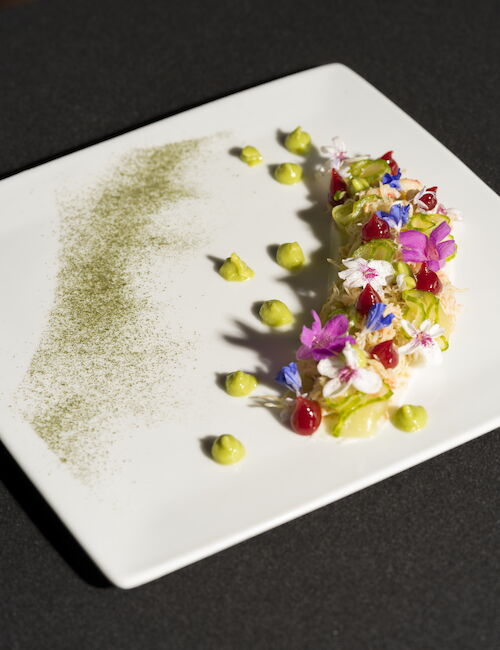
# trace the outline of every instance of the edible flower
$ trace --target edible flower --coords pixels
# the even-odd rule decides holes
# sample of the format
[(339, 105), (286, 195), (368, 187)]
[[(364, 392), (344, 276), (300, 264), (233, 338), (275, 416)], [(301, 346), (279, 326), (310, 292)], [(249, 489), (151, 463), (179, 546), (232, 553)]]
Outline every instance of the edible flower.
[(332, 145), (328, 146), (320, 146), (320, 152), (328, 158), (323, 165), (319, 167), (319, 170), (324, 173), (328, 172), (334, 169), (338, 171), (347, 164), (366, 158), (368, 156), (359, 155), (350, 158), (345, 144), (340, 137), (337, 136), (332, 139)]
[(328, 320), (323, 327), (321, 321), (317, 313), (312, 309), (313, 322), (310, 328), (303, 327), (300, 337), (301, 345), (296, 354), (297, 359), (301, 360), (313, 358), (316, 361), (338, 354), (344, 347), (346, 343), (354, 343), (355, 341), (353, 337), (346, 335), (349, 324), (347, 317), (343, 314), (339, 314)]
[(401, 169), (399, 168), (396, 174), (393, 175), (389, 173), (385, 173), (381, 180), (382, 184), (388, 185), (393, 188), (400, 190), (401, 188), (400, 180), (401, 176)]
[(342, 139), (337, 136), (332, 139), (332, 145), (320, 147), (320, 152), (327, 157), (324, 168), (326, 172), (332, 169), (336, 169), (338, 171), (344, 162), (348, 157), (346, 146)]
[(434, 340), (444, 335), (444, 331), (442, 327), (437, 324), (433, 324), (430, 319), (424, 320), (419, 327), (417, 327), (405, 319), (401, 319), (401, 325), (411, 339), (409, 342), (398, 349), (399, 354), (411, 354), (416, 353), (423, 357), (423, 360), (430, 365), (438, 365), (442, 359), (442, 353), (438, 343)]
[(365, 368), (361, 368), (357, 351), (348, 342), (343, 351), (343, 361), (340, 357), (323, 359), (318, 364), (318, 370), (321, 375), (330, 378), (323, 388), (323, 396), (327, 398), (338, 396), (347, 390), (351, 385), (357, 390), (361, 392), (370, 394), (378, 392), (382, 385), (381, 377), (375, 372)]
[(375, 303), (369, 310), (367, 315), (366, 328), (367, 330), (374, 331), (382, 329), (389, 326), (394, 318), (394, 314), (390, 313), (385, 316), (383, 316), (385, 310), (387, 306), (383, 303)]
[(428, 268), (435, 272), (444, 266), (446, 259), (454, 253), (456, 249), (456, 243), (452, 240), (441, 241), (450, 234), (452, 228), (444, 221), (433, 229), (429, 237), (420, 231), (412, 230), (402, 231), (399, 236), (399, 240), (403, 247), (402, 254), (405, 262), (427, 262)]
[(382, 211), (377, 211), (376, 214), (379, 218), (383, 219), (390, 227), (399, 230), (408, 223), (410, 215), (410, 205), (404, 205), (400, 203), (394, 203), (391, 207), (389, 213)]
[(382, 260), (366, 260), (360, 257), (348, 258), (341, 261), (348, 268), (338, 274), (341, 279), (344, 280), (343, 284), (345, 289), (355, 288), (359, 287), (363, 288), (369, 283), (377, 293), (383, 293), (383, 286), (387, 284), (387, 278), (394, 274), (393, 266), (389, 262)]
[(292, 362), (282, 367), (275, 378), (276, 382), (284, 386), (298, 395), (302, 387), (302, 382), (301, 377), (295, 362)]
[(463, 216), (461, 211), (457, 209), (453, 208), (447, 208), (441, 203), (439, 203), (436, 209), (437, 213), (447, 216), (453, 220), (458, 221), (463, 221)]

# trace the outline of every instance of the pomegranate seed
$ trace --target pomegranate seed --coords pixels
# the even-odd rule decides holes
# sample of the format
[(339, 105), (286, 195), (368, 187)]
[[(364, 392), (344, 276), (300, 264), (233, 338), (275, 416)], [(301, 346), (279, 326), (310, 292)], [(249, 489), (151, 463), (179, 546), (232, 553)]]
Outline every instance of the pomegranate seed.
[(379, 361), (386, 368), (394, 368), (398, 365), (399, 359), (399, 354), (393, 343), (393, 339), (391, 340), (384, 341), (374, 346), (371, 352), (372, 357)]
[[(348, 197), (347, 187), (346, 183), (340, 174), (334, 169), (332, 169), (331, 174), (331, 179), (329, 195), (329, 201), (332, 206), (343, 204)], [(345, 192), (344, 196), (338, 200), (334, 198), (336, 192)]]
[(428, 268), (427, 264), (423, 263), (416, 275), (416, 289), (430, 292), (436, 295), (439, 294), (442, 289), (442, 284), (438, 276), (435, 272)]
[(291, 416), (290, 423), (292, 428), (297, 434), (304, 435), (310, 435), (317, 430), (321, 422), (322, 417), (321, 408), (318, 402), (298, 396), (296, 400), (295, 406)]
[(419, 201), (425, 204), (427, 210), (432, 210), (436, 207), (437, 203), (437, 195), (436, 197), (437, 190), (437, 186), (427, 188), (426, 192), (420, 197)]
[(375, 214), (373, 214), (367, 223), (363, 227), (361, 232), (362, 240), (366, 242), (376, 239), (390, 239), (391, 237), (390, 228), (386, 221), (380, 218)]
[(384, 160), (389, 164), (390, 168), (390, 172), (393, 176), (397, 174), (398, 172), (399, 166), (396, 161), (392, 158), (393, 151), (390, 151), (379, 157)]
[(371, 307), (376, 304), (382, 302), (380, 297), (370, 284), (367, 284), (360, 294), (357, 300), (356, 307), (357, 311), (363, 315), (367, 315)]

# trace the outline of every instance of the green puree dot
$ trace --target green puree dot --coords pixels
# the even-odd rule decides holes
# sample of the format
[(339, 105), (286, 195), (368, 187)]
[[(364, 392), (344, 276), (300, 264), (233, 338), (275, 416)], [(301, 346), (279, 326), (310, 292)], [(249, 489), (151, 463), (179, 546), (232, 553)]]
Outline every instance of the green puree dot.
[(309, 133), (303, 131), (299, 125), (295, 130), (288, 134), (285, 140), (285, 147), (291, 152), (298, 155), (304, 155), (308, 153), (311, 147), (311, 138)]
[(227, 375), (225, 383), (226, 392), (230, 395), (236, 397), (242, 397), (251, 393), (256, 387), (258, 383), (256, 377), (248, 373), (241, 371), (237, 371)]
[(216, 439), (213, 444), (211, 450), (212, 459), (221, 464), (226, 465), (234, 464), (243, 459), (246, 453), (244, 446), (240, 441), (230, 434), (223, 434)]
[(240, 154), (240, 159), (247, 164), (252, 167), (262, 163), (263, 158), (261, 154), (258, 149), (252, 146), (245, 146), (242, 150)]
[(295, 184), (299, 182), (302, 178), (302, 168), (299, 164), (293, 163), (282, 163), (275, 168), (274, 175), (275, 179), (279, 182), (283, 184)]
[(427, 425), (428, 417), (426, 410), (423, 406), (418, 406), (406, 404), (397, 409), (392, 418), (393, 425), (406, 432), (415, 432), (421, 429)]
[(254, 277), (254, 272), (237, 254), (233, 252), (230, 257), (226, 259), (219, 269), (219, 273), (226, 281), (235, 282), (242, 282), (251, 278)]
[(278, 248), (276, 258), (277, 263), (284, 268), (291, 271), (295, 271), (301, 268), (304, 264), (305, 259), (304, 254), (298, 242), (282, 243)]
[(262, 304), (259, 311), (259, 315), (263, 323), (274, 328), (280, 327), (291, 324), (295, 319), (286, 304), (279, 300), (267, 300)]

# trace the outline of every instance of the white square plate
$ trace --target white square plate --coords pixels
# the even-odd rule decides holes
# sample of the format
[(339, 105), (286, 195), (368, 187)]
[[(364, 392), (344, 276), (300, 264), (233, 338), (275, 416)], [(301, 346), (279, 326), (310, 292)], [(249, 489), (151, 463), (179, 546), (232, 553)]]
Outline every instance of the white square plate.
[[(373, 87), (343, 65), (333, 64), (284, 78), (177, 115), (17, 175), (0, 183), (0, 278), (2, 305), (0, 324), (0, 427), (2, 441), (78, 540), (110, 580), (123, 588), (134, 587), (362, 488), (493, 429), (500, 424), (497, 372), (500, 350), (483, 336), (500, 318), (495, 268), (500, 238), (500, 199), (451, 153)], [(377, 437), (353, 444), (339, 443), (325, 434), (308, 439), (292, 434), (268, 409), (252, 407), (252, 400), (229, 398), (220, 387), (216, 374), (238, 369), (257, 370), (270, 380), (296, 349), (296, 333), (272, 334), (255, 317), (255, 303), (270, 298), (282, 298), (297, 315), (297, 324), (325, 299), (329, 220), (324, 204), (326, 186), (311, 173), (315, 157), (306, 166), (306, 183), (288, 187), (274, 182), (266, 165), (249, 169), (231, 151), (249, 143), (260, 149), (270, 165), (294, 158), (279, 143), (278, 130), (288, 131), (300, 123), (320, 146), (339, 134), (352, 150), (378, 155), (391, 148), (408, 175), (439, 186), (440, 200), (463, 211), (465, 220), (456, 228), (459, 247), (454, 274), (464, 308), (442, 368), (421, 371), (410, 386), (409, 402), (425, 404), (431, 417), (427, 429), (409, 436), (387, 425)], [(89, 227), (95, 206), (120, 158), (139, 148), (149, 149), (190, 138), (206, 138), (180, 175), (198, 195), (166, 202), (167, 189), (154, 185), (155, 172), (129, 167), (138, 193), (159, 192), (156, 204), (143, 195), (147, 222), (134, 244), (122, 249), (121, 228), (101, 231), (99, 224), (93, 237), (104, 237), (100, 258)], [(96, 265), (124, 284), (127, 297), (144, 298), (144, 313), (135, 312), (118, 327), (114, 315), (83, 354), (64, 346), (65, 335), (75, 344), (67, 272), (75, 292), (85, 272), (97, 277)], [(218, 466), (203, 453), (203, 438), (230, 431), (245, 443), (248, 457), (236, 467)], [(293, 239), (300, 241), (312, 264), (292, 281), (271, 259), (268, 246)], [(241, 285), (226, 283), (215, 273), (216, 260), (235, 250), (257, 271), (254, 280)], [(69, 457), (61, 463), (61, 439), (50, 450), (32, 426), (35, 415), (44, 427), (62, 432), (61, 416), (68, 417), (76, 437), (68, 442)], [(68, 240), (84, 246), (72, 251), (74, 266), (69, 268)], [(56, 308), (66, 321), (64, 335), (56, 327)], [(66, 246), (64, 279), (59, 265), (62, 246)], [(258, 387), (257, 395), (272, 392), (271, 381)], [(87, 325), (88, 344), (98, 325)], [(106, 218), (129, 219), (124, 211)], [(80, 404), (92, 405), (92, 417)]]

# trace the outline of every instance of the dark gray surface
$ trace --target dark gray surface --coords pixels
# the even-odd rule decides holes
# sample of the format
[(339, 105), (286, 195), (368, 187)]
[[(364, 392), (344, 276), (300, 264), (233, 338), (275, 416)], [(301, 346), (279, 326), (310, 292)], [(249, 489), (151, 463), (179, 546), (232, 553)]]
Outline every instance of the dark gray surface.
[[(3, 448), (0, 453), (0, 648), (148, 649), (167, 648), (327, 648), (347, 650), (491, 649), (500, 647), (499, 436), (494, 432), (382, 483), (141, 588), (128, 592), (109, 587), (37, 494)], [(236, 2), (217, 5), (189, 0), (169, 6), (166, 1), (41, 1), (0, 12), (0, 176), (185, 108), (298, 70), (333, 61), (344, 62), (379, 88), (455, 153), (499, 193), (498, 169), (500, 84), (499, 8), (495, 1), (468, 4), (450, 2), (438, 9), (431, 3), (342, 3), (319, 0), (291, 11), (291, 2)], [(370, 120), (369, 106), (360, 106), (360, 120)]]

